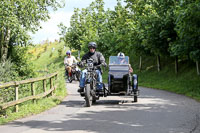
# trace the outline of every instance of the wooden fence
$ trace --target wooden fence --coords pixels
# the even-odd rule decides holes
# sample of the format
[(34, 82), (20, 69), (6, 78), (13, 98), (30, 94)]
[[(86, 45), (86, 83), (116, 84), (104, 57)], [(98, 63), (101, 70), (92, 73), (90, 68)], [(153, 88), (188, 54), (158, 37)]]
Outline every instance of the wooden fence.
[[(17, 113), (18, 111), (18, 104), (22, 103), (29, 100), (33, 100), (35, 104), (35, 100), (46, 96), (50, 94), (50, 92), (52, 96), (53, 94), (53, 92), (56, 88), (56, 86), (54, 82), (57, 78), (58, 73), (57, 72), (44, 76), (45, 77), (33, 78), (29, 79), (20, 81), (12, 81), (7, 83), (1, 84), (0, 85), (0, 89), (4, 89), (10, 87), (14, 87), (15, 89), (15, 99), (16, 100), (1, 104), (0, 105), (0, 109), (2, 110), (15, 105), (16, 111)], [(32, 95), (19, 99), (19, 85), (25, 84), (29, 84), (30, 82), (31, 86), (30, 88), (32, 92)], [(36, 93), (34, 85), (35, 82), (39, 82), (37, 81), (43, 81), (43, 86), (40, 88), (43, 88), (43, 93), (37, 94), (36, 96)], [(50, 89), (47, 90), (47, 85), (46, 80), (49, 79), (50, 81)]]

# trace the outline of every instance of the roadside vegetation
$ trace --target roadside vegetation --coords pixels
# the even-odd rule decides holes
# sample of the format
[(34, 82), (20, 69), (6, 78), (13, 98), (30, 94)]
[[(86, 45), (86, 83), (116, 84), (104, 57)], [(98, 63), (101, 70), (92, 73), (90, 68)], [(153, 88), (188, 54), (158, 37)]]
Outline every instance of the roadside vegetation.
[[(63, 56), (60, 46), (64, 44), (56, 45), (59, 43), (56, 41), (52, 43), (47, 42), (34, 46), (30, 40), (29, 32), (33, 33), (40, 29), (40, 25), (42, 21), (46, 21), (50, 18), (49, 15), (49, 9), (53, 9), (55, 11), (59, 8), (64, 6), (64, 0), (47, 0), (43, 1), (21, 0), (13, 0), (9, 1), (5, 0), (1, 0), (0, 3), (0, 84), (12, 81), (18, 81), (26, 79), (40, 77), (53, 72), (57, 71), (59, 72), (57, 89), (53, 97), (47, 97), (43, 99), (37, 100), (37, 104), (32, 104), (32, 102), (26, 102), (19, 105), (19, 113), (14, 113), (14, 107), (11, 107), (5, 110), (0, 110), (0, 124), (2, 124), (22, 117), (38, 113), (50, 108), (54, 106), (60, 102), (66, 94), (64, 80), (59, 62)], [(14, 93), (12, 87), (4, 89), (0, 89), (0, 104), (10, 101), (14, 99)], [(23, 87), (22, 91), (24, 96), (28, 95), (28, 91), (26, 87)], [(51, 49), (51, 47), (55, 47), (54, 52)]]
[[(10, 121), (21, 118), (31, 115), (40, 113), (53, 107), (60, 103), (62, 100), (67, 94), (65, 84), (64, 74), (63, 59), (65, 55), (64, 48), (64, 44), (57, 41), (53, 42), (54, 43), (46, 41), (44, 44), (37, 44), (39, 45), (29, 47), (26, 54), (29, 55), (29, 54), (33, 55), (28, 57), (30, 57), (29, 59), (31, 64), (34, 69), (33, 74), (34, 72), (34, 77), (41, 77), (48, 74), (55, 72), (59, 72), (57, 79), (57, 86), (56, 91), (55, 91), (53, 96), (49, 97), (47, 97), (37, 100), (36, 104), (35, 104), (31, 101), (26, 102), (19, 105), (19, 112), (16, 113), (14, 107), (11, 107), (5, 110), (1, 110), (0, 113), (0, 124), (4, 124)], [(5, 99), (4, 97), (9, 98), (7, 99), (12, 99), (12, 96), (11, 98), (13, 92), (7, 90), (5, 95), (2, 90), (0, 90), (0, 96)], [(8, 75), (6, 76), (9, 77), (13, 73), (15, 73), (10, 70), (7, 70), (8, 68), (6, 70)], [(17, 78), (18, 80), (11, 78), (5, 80), (16, 81), (21, 80), (21, 78)], [(28, 91), (25, 87), (23, 95), (27, 95)], [(9, 66), (13, 64), (5, 64)], [(2, 100), (1, 103), (3, 102)]]
[(155, 59), (155, 57), (146, 57), (144, 60), (143, 67), (141, 71), (139, 68), (139, 58), (137, 61), (137, 58), (132, 58), (133, 62), (134, 73), (137, 73), (139, 77), (139, 86), (141, 86), (158, 89), (170, 91), (175, 93), (184, 95), (197, 100), (200, 101), (200, 77), (196, 73), (196, 66), (194, 62), (192, 61), (180, 61), (179, 63), (180, 67), (178, 75), (174, 73), (174, 62), (175, 61), (164, 58), (160, 58), (162, 59), (161, 65), (162, 63), (162, 69), (159, 73), (157, 70), (157, 67)]

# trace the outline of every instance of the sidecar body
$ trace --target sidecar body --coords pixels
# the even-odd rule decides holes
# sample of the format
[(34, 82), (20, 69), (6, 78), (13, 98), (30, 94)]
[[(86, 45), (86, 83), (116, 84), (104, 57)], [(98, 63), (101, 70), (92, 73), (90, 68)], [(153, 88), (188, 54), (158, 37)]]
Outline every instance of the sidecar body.
[(126, 57), (122, 59), (117, 56), (110, 56), (109, 59), (109, 64), (108, 81), (108, 95), (129, 95), (134, 97), (134, 101), (137, 102), (137, 97), (139, 93), (138, 86), (138, 78), (136, 74), (131, 75), (131, 74), (129, 70), (130, 69), (129, 58), (128, 56), (124, 56)]

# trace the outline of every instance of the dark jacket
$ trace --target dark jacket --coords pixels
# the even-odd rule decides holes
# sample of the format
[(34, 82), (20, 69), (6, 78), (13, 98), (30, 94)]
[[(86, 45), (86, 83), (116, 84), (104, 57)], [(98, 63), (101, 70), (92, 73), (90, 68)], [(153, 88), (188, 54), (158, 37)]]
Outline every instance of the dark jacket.
[(91, 52), (86, 53), (82, 58), (82, 61), (85, 60), (92, 58), (94, 61), (94, 66), (101, 65), (99, 64), (105, 65), (105, 59), (103, 55), (102, 54), (102, 53), (96, 51), (93, 53), (89, 53)]

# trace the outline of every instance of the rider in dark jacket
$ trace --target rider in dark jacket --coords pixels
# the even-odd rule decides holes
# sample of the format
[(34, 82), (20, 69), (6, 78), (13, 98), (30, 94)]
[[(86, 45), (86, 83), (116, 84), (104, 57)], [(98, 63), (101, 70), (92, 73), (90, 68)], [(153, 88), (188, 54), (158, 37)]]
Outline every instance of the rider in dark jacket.
[[(102, 54), (102, 53), (96, 51), (97, 45), (95, 42), (91, 42), (88, 44), (89, 52), (85, 54), (82, 58), (81, 62), (79, 63), (81, 67), (83, 65), (83, 61), (91, 58), (92, 59), (94, 60), (94, 66), (98, 66), (101, 65), (106, 66), (105, 59), (103, 55)], [(85, 84), (85, 77), (87, 73), (87, 70), (86, 69), (82, 71), (80, 78), (80, 86), (79, 84), (80, 89), (78, 89), (78, 92), (83, 92)], [(102, 76), (101, 69), (100, 67), (96, 67), (99, 69), (96, 70), (98, 77), (97, 81), (100, 82), (102, 82)], [(97, 85), (97, 90), (101, 91), (102, 89), (102, 84), (98, 84), (100, 85)]]

